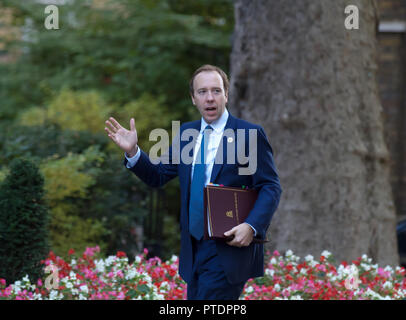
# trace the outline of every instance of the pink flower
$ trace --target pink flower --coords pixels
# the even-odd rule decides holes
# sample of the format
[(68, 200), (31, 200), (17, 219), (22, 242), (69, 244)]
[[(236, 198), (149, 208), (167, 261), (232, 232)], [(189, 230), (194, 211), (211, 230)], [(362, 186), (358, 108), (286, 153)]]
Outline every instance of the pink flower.
[(93, 255), (97, 252), (100, 252), (100, 247), (98, 246), (94, 247), (87, 247), (84, 253), (86, 256), (90, 257), (95, 256)]

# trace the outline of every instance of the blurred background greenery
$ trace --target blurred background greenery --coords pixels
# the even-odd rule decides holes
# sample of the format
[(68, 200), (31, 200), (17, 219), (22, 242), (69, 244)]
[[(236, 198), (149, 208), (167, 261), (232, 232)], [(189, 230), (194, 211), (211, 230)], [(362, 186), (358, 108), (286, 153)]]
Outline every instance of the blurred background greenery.
[(207, 63), (218, 65), (228, 72), (232, 32), (234, 24), (232, 0), (133, 0), (95, 1), (71, 0), (59, 5), (59, 30), (47, 30), (44, 26), (46, 4), (35, 1), (20, 1), (0, 0), (0, 10), (10, 16), (8, 26), (13, 32), (0, 38), (2, 53), (8, 57), (0, 66), (0, 181), (6, 178), (12, 159), (27, 158), (36, 164), (44, 178), (45, 199), (50, 209), (50, 247), (58, 255), (66, 258), (69, 248), (81, 252), (88, 246), (100, 245), (103, 255), (115, 254), (118, 249), (134, 256), (146, 246), (152, 255), (158, 255), (165, 259), (179, 252), (180, 239), (178, 226), (179, 212), (179, 184), (177, 178), (161, 189), (153, 191), (123, 167), (123, 152), (110, 141), (104, 131), (105, 121), (111, 115), (128, 128), (131, 116), (135, 118), (141, 148), (148, 152), (154, 142), (149, 142), (149, 132), (156, 128), (163, 128), (171, 132), (171, 120), (187, 121), (198, 119), (200, 115), (191, 103), (188, 91), (188, 82), (195, 68)]

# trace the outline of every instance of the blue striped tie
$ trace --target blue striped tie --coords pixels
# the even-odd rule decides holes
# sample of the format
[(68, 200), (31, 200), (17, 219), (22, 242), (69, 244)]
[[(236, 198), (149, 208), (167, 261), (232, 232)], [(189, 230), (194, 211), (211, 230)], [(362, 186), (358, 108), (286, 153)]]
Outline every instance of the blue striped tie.
[(205, 158), (207, 151), (207, 142), (205, 142), (205, 137), (208, 141), (209, 136), (212, 131), (212, 127), (208, 125), (205, 129), (203, 133), (200, 148), (204, 152), (200, 152), (200, 161), (198, 161), (198, 155), (196, 158), (191, 185), (189, 208), (189, 231), (193, 237), (199, 240), (202, 238), (204, 229), (204, 218), (203, 213), (204, 209), (203, 200), (203, 190), (205, 185), (206, 175), (206, 169)]

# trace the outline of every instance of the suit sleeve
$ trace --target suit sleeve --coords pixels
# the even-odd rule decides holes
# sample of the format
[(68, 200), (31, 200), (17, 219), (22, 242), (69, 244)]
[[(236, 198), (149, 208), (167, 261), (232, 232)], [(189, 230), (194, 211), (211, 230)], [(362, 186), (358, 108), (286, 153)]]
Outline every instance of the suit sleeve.
[(253, 226), (257, 232), (257, 237), (261, 239), (265, 239), (266, 233), (272, 218), (278, 206), (282, 191), (279, 179), (273, 157), (273, 152), (270, 144), (262, 127), (260, 127), (257, 132), (257, 169), (253, 175), (253, 186), (258, 192), (258, 197), (254, 206), (245, 222), (246, 222)]
[(172, 179), (178, 175), (178, 165), (172, 162), (172, 145), (166, 154), (160, 158), (160, 162), (156, 164), (151, 162), (150, 158), (145, 152), (141, 150), (141, 153), (135, 165), (130, 168), (127, 167), (128, 160), (125, 157), (124, 162), (124, 166), (135, 174), (139, 178), (145, 183), (151, 187), (158, 187), (162, 186)]

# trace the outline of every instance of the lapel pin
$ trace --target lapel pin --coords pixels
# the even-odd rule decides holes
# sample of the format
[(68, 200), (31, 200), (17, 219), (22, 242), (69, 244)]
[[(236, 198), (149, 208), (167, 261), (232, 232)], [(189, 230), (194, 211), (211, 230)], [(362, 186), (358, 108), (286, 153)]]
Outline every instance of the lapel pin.
[(228, 137), (227, 141), (228, 143), (232, 143), (233, 142), (233, 138), (232, 137)]

